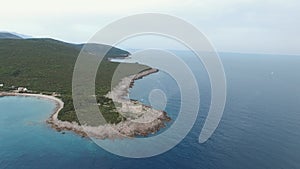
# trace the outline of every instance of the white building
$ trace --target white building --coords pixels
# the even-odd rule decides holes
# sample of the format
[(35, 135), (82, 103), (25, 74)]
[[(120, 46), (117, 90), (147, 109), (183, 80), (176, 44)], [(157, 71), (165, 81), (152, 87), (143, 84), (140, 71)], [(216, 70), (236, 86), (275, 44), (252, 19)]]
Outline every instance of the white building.
[(23, 87), (18, 87), (17, 91), (20, 92), (27, 92), (29, 90), (27, 88)]

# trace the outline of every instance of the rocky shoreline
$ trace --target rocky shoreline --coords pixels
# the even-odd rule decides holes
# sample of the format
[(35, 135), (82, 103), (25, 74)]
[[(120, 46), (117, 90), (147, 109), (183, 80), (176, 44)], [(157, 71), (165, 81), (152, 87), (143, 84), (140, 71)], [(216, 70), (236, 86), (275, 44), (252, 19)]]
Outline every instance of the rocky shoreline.
[(72, 123), (58, 120), (57, 116), (58, 112), (54, 113), (47, 122), (51, 125), (51, 127), (59, 131), (67, 130), (72, 131), (84, 137), (91, 137), (101, 139), (107, 139), (128, 138), (138, 136), (146, 136), (155, 133), (161, 129), (165, 127), (166, 122), (172, 120), (167, 116), (167, 112), (156, 110), (139, 102), (129, 99), (129, 89), (133, 87), (134, 81), (142, 78), (150, 74), (158, 72), (158, 69), (148, 69), (135, 75), (123, 78), (115, 88), (106, 95), (106, 97), (111, 98), (114, 102), (122, 105), (121, 107), (117, 107), (118, 112), (122, 114), (127, 119), (117, 124), (108, 124), (95, 127), (93, 126), (81, 126), (74, 122)]

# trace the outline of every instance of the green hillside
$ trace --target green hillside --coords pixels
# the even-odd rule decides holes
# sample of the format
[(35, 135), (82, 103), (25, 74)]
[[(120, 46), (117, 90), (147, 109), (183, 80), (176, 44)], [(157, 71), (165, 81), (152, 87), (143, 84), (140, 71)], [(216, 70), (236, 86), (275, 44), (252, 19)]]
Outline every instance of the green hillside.
[[(54, 92), (61, 94), (61, 97), (65, 104), (65, 106), (59, 114), (59, 119), (78, 122), (75, 114), (71, 97), (72, 75), (75, 62), (83, 44), (79, 45), (71, 44), (51, 39), (0, 39), (0, 84), (3, 83), (5, 87), (0, 87), (0, 90), (5, 91), (12, 90), (12, 86), (18, 87), (19, 86), (25, 87), (38, 93), (42, 92), (46, 94), (50, 94)], [(96, 79), (96, 90), (98, 101), (109, 103), (111, 106), (102, 112), (107, 121), (114, 123), (118, 122), (123, 119), (120, 116), (115, 110), (112, 101), (102, 97), (111, 89), (111, 80), (113, 73), (118, 65), (117, 63), (112, 63), (105, 59), (100, 66), (101, 68)], [(88, 44), (87, 51), (88, 54), (102, 52), (111, 46), (95, 44)], [(112, 48), (105, 57), (116, 57), (125, 56), (129, 54), (128, 52), (117, 48)], [(136, 63), (129, 66), (132, 67), (136, 66)]]

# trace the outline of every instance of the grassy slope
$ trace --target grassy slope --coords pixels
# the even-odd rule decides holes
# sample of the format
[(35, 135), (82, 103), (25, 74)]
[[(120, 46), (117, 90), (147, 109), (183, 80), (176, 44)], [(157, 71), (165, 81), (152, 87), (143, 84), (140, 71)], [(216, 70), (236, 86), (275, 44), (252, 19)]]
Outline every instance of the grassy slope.
[[(10, 86), (24, 86), (33, 91), (49, 93), (56, 92), (61, 94), (62, 99), (65, 103), (65, 106), (59, 114), (59, 119), (69, 121), (78, 121), (74, 110), (71, 95), (71, 90), (73, 69), (78, 55), (81, 49), (82, 45), (69, 44), (51, 39), (29, 39), (25, 40), (21, 39), (0, 39), (0, 83), (4, 83), (5, 87), (0, 89), (5, 91), (10, 90)], [(110, 106), (104, 108), (100, 107), (102, 113), (108, 122), (115, 123), (119, 122), (123, 118), (115, 111), (112, 101), (102, 97), (111, 89), (111, 79), (114, 71), (118, 64), (105, 61), (101, 65), (101, 72), (98, 72), (98, 78), (96, 78), (96, 90), (98, 102), (104, 102)], [(128, 52), (115, 48), (113, 48), (109, 53), (110, 57), (118, 56), (124, 54), (128, 54)], [(97, 45), (93, 44), (91, 47), (92, 52), (99, 52), (109, 46)], [(130, 65), (130, 67), (134, 67), (137, 65)], [(146, 68), (137, 66), (141, 69)]]

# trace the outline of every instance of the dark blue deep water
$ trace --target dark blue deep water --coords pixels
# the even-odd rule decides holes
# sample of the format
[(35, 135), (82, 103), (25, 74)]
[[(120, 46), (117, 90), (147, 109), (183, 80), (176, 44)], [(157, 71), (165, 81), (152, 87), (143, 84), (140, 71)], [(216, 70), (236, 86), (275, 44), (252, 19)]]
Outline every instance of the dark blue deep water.
[[(220, 56), (224, 66), (227, 79), (227, 100), (223, 117), (217, 129), (211, 138), (204, 144), (198, 144), (198, 138), (210, 105), (210, 85), (207, 74), (200, 61), (186, 52), (177, 52), (190, 66), (197, 78), (201, 95), (201, 103), (198, 118), (193, 128), (185, 139), (173, 149), (163, 154), (154, 157), (142, 159), (130, 159), (117, 156), (105, 151), (88, 139), (80, 137), (70, 132), (62, 134), (51, 129), (44, 121), (50, 116), (55, 104), (42, 99), (19, 97), (0, 97), (0, 169), (32, 168), (51, 168), (80, 169), (97, 168), (101, 169), (122, 168), (138, 169), (175, 168), (186, 169), (190, 168), (203, 169), (300, 169), (300, 60), (300, 56), (277, 55), (221, 53)], [(160, 72), (148, 76), (136, 82), (134, 87), (131, 91), (131, 98), (140, 100), (149, 105), (148, 95), (151, 90), (159, 88), (164, 91), (168, 99), (166, 110), (174, 120), (179, 112), (180, 94), (174, 80), (164, 72)]]

